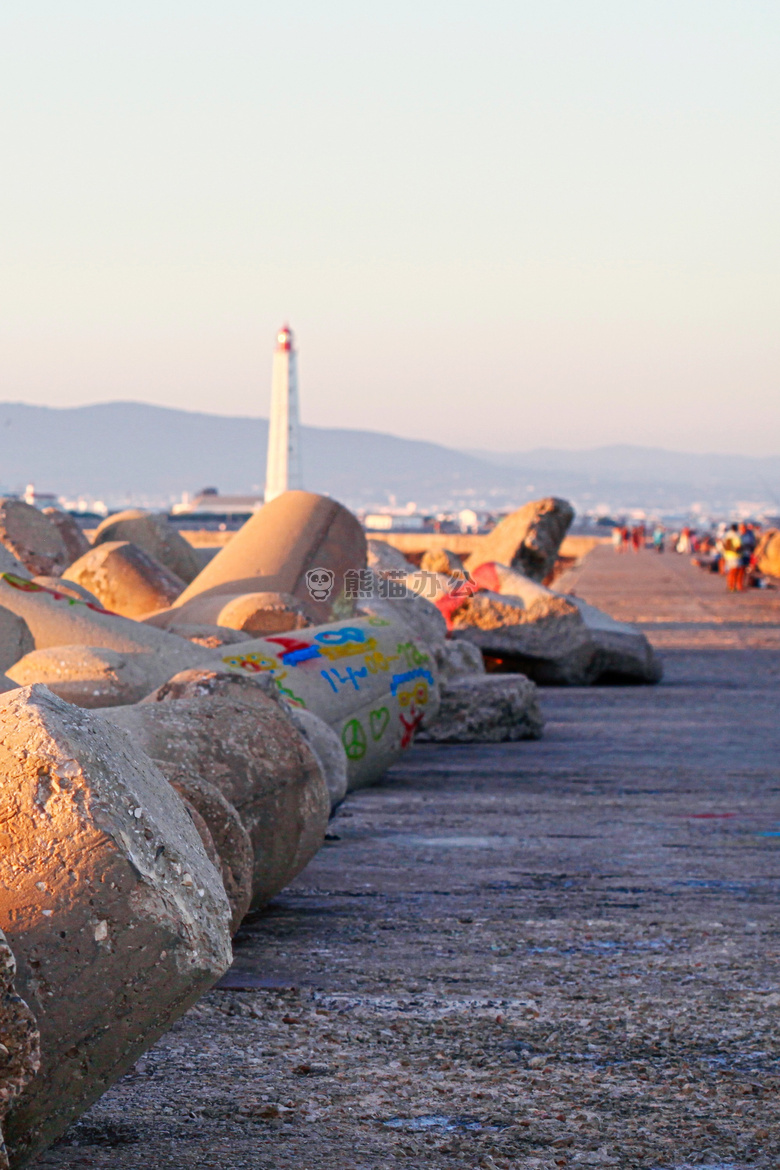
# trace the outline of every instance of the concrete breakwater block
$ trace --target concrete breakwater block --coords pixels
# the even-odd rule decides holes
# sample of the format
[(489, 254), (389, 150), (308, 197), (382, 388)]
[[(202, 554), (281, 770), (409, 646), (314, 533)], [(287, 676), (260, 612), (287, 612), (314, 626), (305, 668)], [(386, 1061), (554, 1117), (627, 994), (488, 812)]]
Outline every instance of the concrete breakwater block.
[(34, 640), (31, 632), (24, 619), (7, 608), (0, 606), (0, 672), (4, 672), (34, 649)]
[(220, 654), (221, 668), (247, 675), (264, 674), (270, 676), (284, 699), (292, 705), (313, 712), (336, 732), (346, 753), (350, 790), (374, 783), (412, 742), (416, 733), (435, 717), (439, 705), (438, 668), (430, 647), (388, 609), (389, 617), (356, 618), (244, 643)]
[(82, 528), (71, 514), (54, 507), (47, 507), (41, 511), (57, 530), (66, 548), (69, 563), (76, 561), (89, 550), (90, 544)]
[(546, 590), (528, 606), (522, 597), (484, 591), (466, 599), (452, 616), (453, 638), (470, 640), (487, 658), (502, 661), (505, 668), (521, 672), (541, 685), (589, 685), (602, 681), (656, 683), (662, 675), (661, 665), (644, 635), (632, 626), (617, 622), (584, 602)]
[[(345, 596), (345, 573), (366, 567), (366, 540), (360, 524), (352, 513), (330, 498), (303, 491), (288, 491), (262, 507), (217, 554), (175, 602), (175, 607), (186, 612), (189, 601), (209, 593), (236, 596), (246, 593), (271, 592), (293, 594), (314, 622), (325, 622), (352, 612), (354, 607)], [(318, 570), (322, 573), (316, 582), (308, 574)]]
[(0, 857), (0, 924), (17, 959), (16, 987), (37, 1018), (41, 1037), (41, 1070), (12, 1104), (5, 1122), (12, 1167), (23, 1165), (49, 1144), (153, 1043), (230, 966), (230, 912), (224, 888), (182, 803), (151, 761), (103, 718), (64, 703), (42, 686), (19, 689), (0, 699), (0, 799), (2, 834)]
[(251, 905), (254, 862), (252, 842), (236, 810), (215, 785), (196, 775), (184, 775), (179, 772), (171, 780), (172, 785), (188, 806), (193, 809), (204, 826), (208, 835), (207, 841), (200, 826), (199, 831), (210, 858), (220, 872), (231, 911), (231, 932), (235, 933)]
[(13, 685), (24, 686), (36, 683), (44, 684), (55, 694), (67, 702), (83, 708), (98, 709), (134, 703), (145, 697), (160, 679), (170, 673), (168, 668), (160, 669), (159, 659), (148, 653), (128, 654), (100, 647), (66, 645), (33, 651), (7, 669)]
[(271, 687), (259, 685), (250, 677), (210, 670), (183, 671), (140, 704), (111, 711), (104, 716), (130, 733), (132, 740), (152, 759), (172, 784), (186, 784), (193, 775), (215, 786), (236, 811), (253, 845), (252, 906), (260, 906), (287, 884), (311, 860), (322, 844), (331, 806), (325, 779), (316, 757)]
[(48, 575), (59, 576), (71, 561), (62, 536), (50, 519), (37, 509), (19, 500), (4, 498), (0, 500), (0, 542), (25, 568), (32, 575)]
[(422, 740), (457, 743), (491, 743), (541, 738), (544, 722), (539, 706), (537, 686), (522, 674), (493, 674), (489, 675), (474, 675), (452, 679), (441, 686), (441, 703), (437, 719), (419, 736)]
[(146, 623), (164, 629), (179, 630), (183, 623), (213, 625), (243, 632), (255, 637), (304, 628), (313, 624), (303, 603), (290, 593), (264, 591), (232, 594), (208, 594), (193, 598), (182, 608), (153, 613), (144, 618)]
[(319, 764), (325, 779), (332, 809), (344, 799), (348, 790), (348, 776), (346, 752), (339, 737), (334, 730), (312, 711), (291, 705), (282, 699), (288, 713), (294, 724), (307, 741)]
[(97, 597), (83, 586), (71, 580), (67, 581), (60, 577), (38, 575), (32, 578), (33, 583), (40, 585), (49, 590), (77, 600), (88, 602), (100, 609), (104, 608)]
[(466, 568), (471, 571), (484, 561), (495, 561), (516, 569), (535, 580), (542, 581), (554, 568), (560, 546), (574, 517), (574, 511), (567, 501), (552, 497), (530, 502), (500, 521), (491, 532), (482, 538), (478, 550), (466, 560)]
[[(98, 605), (37, 584), (30, 580), (8, 572), (0, 572), (0, 604), (25, 620), (35, 641), (36, 651), (19, 660), (11, 669), (16, 683), (45, 682), (71, 702), (96, 707), (136, 701), (180, 670), (211, 660), (213, 652), (167, 632), (109, 612)], [(68, 682), (79, 685), (68, 689)]]
[(139, 547), (187, 585), (199, 574), (201, 568), (196, 551), (167, 519), (164, 515), (145, 512), (139, 509), (129, 509), (107, 517), (96, 529), (93, 540), (94, 548), (105, 542), (130, 542)]
[(776, 529), (768, 529), (762, 533), (757, 546), (755, 556), (757, 566), (762, 573), (778, 578), (780, 574), (780, 532)]
[(9, 1162), (2, 1127), (6, 1112), (11, 1104), (37, 1072), (40, 1065), (40, 1037), (37, 1022), (29, 1007), (15, 990), (16, 961), (5, 936), (0, 930), (0, 1170), (8, 1170)]
[(105, 541), (90, 550), (70, 566), (63, 575), (64, 581), (73, 581), (90, 591), (103, 607), (114, 613), (137, 619), (157, 609), (170, 606), (185, 588), (185, 582), (173, 573), (141, 547), (127, 541)]

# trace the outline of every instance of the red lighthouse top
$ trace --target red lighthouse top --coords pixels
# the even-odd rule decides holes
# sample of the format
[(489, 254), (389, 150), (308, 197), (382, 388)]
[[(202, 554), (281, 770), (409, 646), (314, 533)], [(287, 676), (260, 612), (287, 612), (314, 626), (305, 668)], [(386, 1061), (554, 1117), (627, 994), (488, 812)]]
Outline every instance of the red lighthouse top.
[(276, 347), (277, 351), (288, 352), (292, 351), (293, 347), (293, 335), (289, 325), (285, 324), (277, 334), (277, 342)]

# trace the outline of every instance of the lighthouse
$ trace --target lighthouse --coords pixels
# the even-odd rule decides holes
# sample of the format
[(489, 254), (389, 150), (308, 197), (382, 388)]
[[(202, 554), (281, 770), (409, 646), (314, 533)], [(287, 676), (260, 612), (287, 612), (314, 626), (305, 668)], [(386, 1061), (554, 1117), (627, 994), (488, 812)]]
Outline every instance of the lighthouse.
[(271, 405), (268, 438), (265, 502), (269, 502), (287, 490), (302, 488), (298, 403), (297, 358), (292, 330), (285, 324), (277, 335), (273, 363)]

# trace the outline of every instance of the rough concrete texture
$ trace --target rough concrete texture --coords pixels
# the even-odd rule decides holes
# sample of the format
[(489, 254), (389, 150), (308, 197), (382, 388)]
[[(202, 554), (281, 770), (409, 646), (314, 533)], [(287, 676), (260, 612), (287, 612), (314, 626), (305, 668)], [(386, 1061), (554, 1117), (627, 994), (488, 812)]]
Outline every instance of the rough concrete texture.
[(5, 671), (34, 648), (34, 640), (27, 624), (20, 616), (5, 608), (0, 605), (0, 673)]
[(243, 632), (209, 624), (174, 624), (167, 627), (168, 631), (193, 643), (209, 649), (217, 649), (226, 645), (233, 645), (252, 640), (252, 635)]
[(7, 669), (12, 686), (24, 686), (36, 683), (44, 684), (55, 694), (67, 702), (83, 708), (96, 709), (114, 707), (138, 702), (159, 684), (160, 677), (166, 677), (174, 667), (161, 670), (158, 658), (148, 653), (128, 654), (98, 647), (64, 645), (31, 652)]
[(484, 562), (495, 561), (519, 570), (528, 577), (541, 581), (553, 571), (560, 546), (575, 514), (567, 501), (555, 498), (547, 498), (530, 502), (500, 521), (491, 532), (480, 541), (479, 549), (465, 561), (470, 572)]
[(584, 685), (612, 681), (656, 683), (661, 676), (661, 665), (644, 633), (629, 624), (618, 622), (577, 598), (546, 591), (528, 606), (522, 598), (484, 591), (466, 599), (452, 615), (453, 638), (471, 641), (488, 658), (490, 668), (522, 672), (541, 685)]
[(8, 1154), (2, 1130), (2, 1124), (9, 1106), (37, 1072), (40, 1066), (40, 1036), (37, 1023), (27, 1004), (17, 993), (15, 987), (16, 964), (14, 956), (2, 931), (0, 931), (0, 1170), (9, 1170)]
[(82, 585), (95, 596), (104, 608), (126, 617), (138, 619), (151, 612), (171, 605), (184, 589), (185, 582), (139, 546), (127, 541), (102, 541), (70, 566), (63, 575), (64, 579)]
[(82, 528), (71, 514), (54, 507), (42, 508), (43, 515), (47, 517), (58, 532), (66, 549), (69, 564), (78, 559), (89, 550), (90, 544)]
[(195, 810), (205, 825), (218, 860), (216, 866), (220, 873), (231, 910), (231, 931), (235, 933), (251, 905), (254, 864), (254, 854), (252, 842), (236, 809), (216, 786), (199, 776), (178, 771), (170, 781), (175, 789)]
[(433, 572), (447, 575), (451, 577), (455, 575), (465, 576), (465, 569), (463, 561), (457, 554), (446, 548), (430, 549), (424, 553), (420, 563), (420, 569), (426, 572)]
[(449, 640), (436, 644), (433, 648), (433, 654), (439, 670), (439, 676), (442, 684), (457, 678), (485, 674), (485, 668), (483, 656), (478, 647), (465, 640)]
[(348, 773), (346, 752), (341, 740), (334, 730), (313, 712), (291, 704), (284, 704), (292, 721), (307, 741), (319, 764), (325, 779), (332, 808), (336, 807), (344, 798), (348, 790)]
[(200, 597), (193, 597), (183, 608), (170, 608), (151, 614), (145, 619), (147, 623), (162, 629), (176, 629), (185, 621), (191, 624), (208, 624), (245, 632), (254, 637), (307, 627), (312, 623), (302, 602), (289, 593), (264, 591), (229, 594), (210, 594)]
[(780, 579), (780, 531), (770, 528), (761, 535), (755, 554), (757, 566), (762, 573)]
[(192, 670), (177, 675), (141, 704), (112, 711), (109, 715), (156, 764), (171, 783), (185, 783), (194, 775), (215, 786), (235, 809), (251, 841), (253, 853), (252, 904), (257, 908), (285, 886), (311, 859), (322, 844), (330, 809), (328, 789), (317, 759), (272, 689), (258, 685), (252, 679), (226, 673)]
[(434, 718), (438, 707), (438, 670), (429, 646), (414, 635), (408, 624), (378, 616), (351, 620), (253, 641), (221, 655), (222, 668), (250, 676), (264, 674), (271, 676), (281, 695), (291, 704), (313, 711), (338, 734), (347, 754), (349, 789), (374, 783), (412, 742), (416, 732)]
[(32, 575), (47, 575), (60, 576), (70, 559), (62, 536), (51, 520), (36, 508), (19, 500), (5, 498), (0, 500), (0, 542), (25, 568)]
[(218, 977), (230, 962), (228, 906), (220, 877), (211, 865), (188, 815), (158, 769), (102, 718), (66, 704), (41, 686), (17, 690), (0, 700), (0, 794), (3, 839), (0, 854), (0, 924), (18, 961), (16, 987), (36, 1016), (41, 1034), (41, 1070), (11, 1106), (5, 1132), (13, 1166), (19, 1166), (47, 1145), (152, 1043)]
[(82, 585), (72, 581), (67, 581), (60, 577), (38, 575), (32, 578), (33, 582), (49, 590), (75, 599), (88, 602), (102, 609), (99, 599)]
[(154, 514), (135, 509), (129, 509), (107, 517), (98, 527), (93, 538), (94, 547), (104, 542), (129, 541), (141, 548), (187, 585), (197, 576), (201, 567), (198, 557), (190, 545), (162, 514)]
[(777, 939), (780, 720), (780, 593), (766, 590), (728, 596), (722, 579), (698, 572), (675, 555), (605, 558), (597, 551), (578, 574), (577, 593), (620, 620), (637, 623), (665, 656), (665, 678), (658, 687), (568, 688), (540, 692), (547, 724), (541, 741), (490, 746), (418, 745), (383, 785), (351, 796), (330, 826), (332, 839), (295, 883), (240, 932), (232, 971), (38, 1165), (46, 1170), (183, 1170), (478, 1170), (550, 1170), (613, 1167), (617, 1170), (775, 1170), (780, 1162), (778, 1117), (780, 990)]
[(540, 738), (544, 723), (539, 706), (537, 686), (522, 674), (502, 674), (484, 675), (475, 674), (464, 677), (456, 678), (442, 685), (440, 709), (436, 719), (419, 737), (424, 740), (442, 743), (494, 743)]
[[(359, 522), (347, 509), (330, 498), (303, 491), (288, 491), (262, 507), (239, 531), (202, 571), (175, 603), (186, 612), (187, 603), (193, 598), (209, 593), (235, 595), (242, 593), (267, 591), (293, 594), (302, 604), (313, 621), (324, 622), (352, 613), (355, 605), (345, 598), (345, 572), (366, 567), (366, 540)], [(322, 582), (321, 596), (314, 596), (307, 583), (306, 574), (315, 569), (324, 570), (334, 578)]]
[[(38, 585), (29, 580), (10, 573), (0, 573), (0, 604), (25, 619), (39, 651), (67, 647), (62, 654), (29, 655), (16, 664), (17, 671), (27, 670), (26, 681), (53, 681), (58, 687), (67, 680), (66, 670), (73, 670), (73, 680), (80, 683), (82, 692), (89, 696), (92, 681), (93, 705), (98, 706), (132, 699), (117, 699), (111, 674), (129, 654), (136, 658), (122, 667), (121, 678), (129, 678), (147, 694), (180, 670), (214, 660), (214, 651), (190, 643), (175, 635), (109, 612), (93, 604)], [(93, 648), (103, 648), (121, 655), (116, 661), (111, 654), (103, 661), (102, 650)], [(104, 690), (107, 696), (105, 704), (98, 700)]]
[(413, 564), (404, 557), (403, 553), (384, 541), (367, 540), (367, 566), (378, 572), (395, 571), (408, 572), (414, 568)]
[(480, 589), (521, 599), (527, 608), (536, 602), (554, 596), (553, 592), (541, 583), (506, 565), (494, 561), (480, 563), (471, 573), (472, 580)]
[[(377, 574), (373, 573), (369, 579), (372, 597), (359, 600), (358, 605), (360, 614), (392, 621), (402, 620), (414, 636), (430, 646), (443, 642), (447, 635), (447, 624), (436, 606), (426, 597), (421, 596), (410, 586), (405, 597), (382, 597), (382, 590)], [(412, 581), (419, 584), (419, 575), (413, 576)]]

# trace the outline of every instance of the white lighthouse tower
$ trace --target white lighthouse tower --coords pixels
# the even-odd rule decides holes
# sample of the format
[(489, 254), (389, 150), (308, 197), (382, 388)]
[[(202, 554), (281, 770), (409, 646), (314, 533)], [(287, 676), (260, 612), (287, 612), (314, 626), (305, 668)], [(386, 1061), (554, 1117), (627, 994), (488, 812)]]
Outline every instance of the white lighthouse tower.
[(288, 325), (284, 325), (277, 335), (273, 364), (271, 407), (269, 424), (265, 497), (266, 504), (285, 491), (302, 488), (298, 402), (297, 359), (292, 332)]

